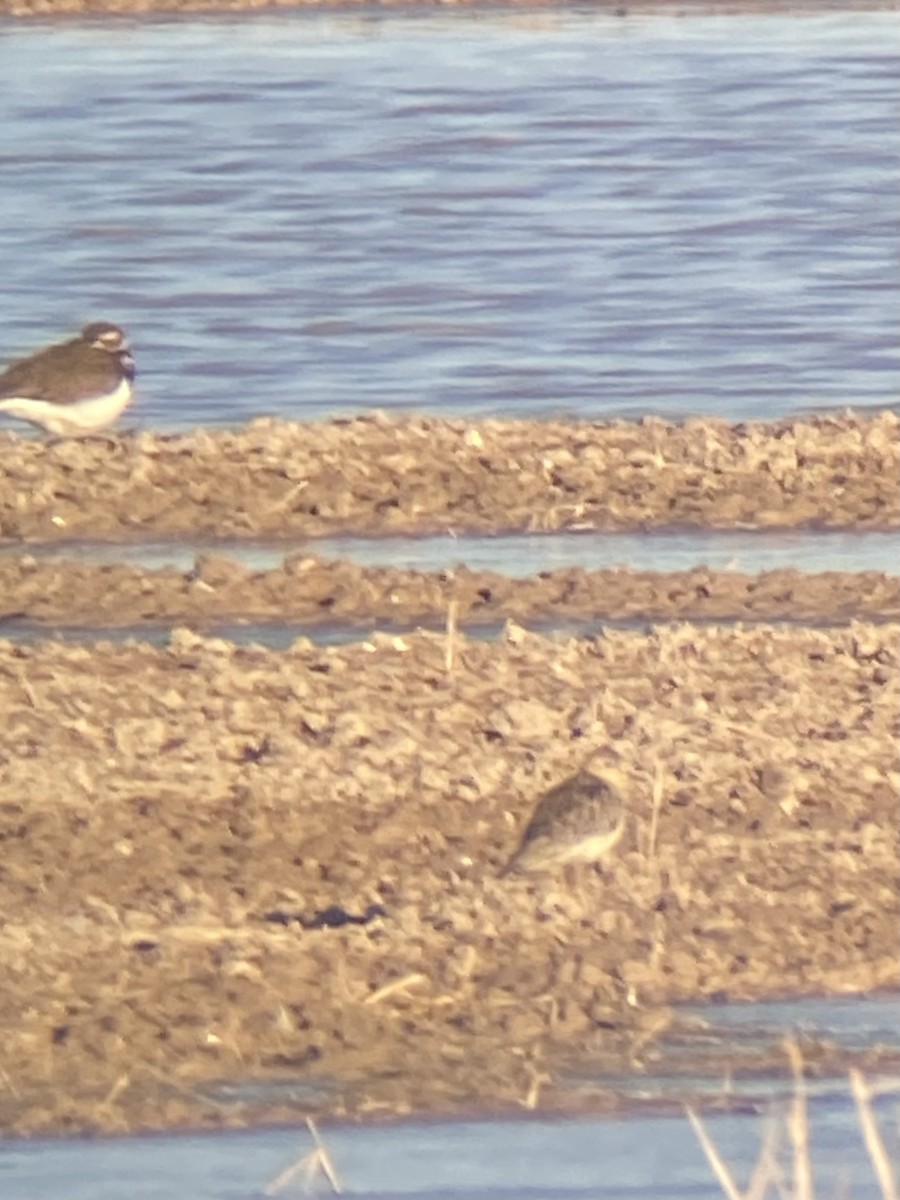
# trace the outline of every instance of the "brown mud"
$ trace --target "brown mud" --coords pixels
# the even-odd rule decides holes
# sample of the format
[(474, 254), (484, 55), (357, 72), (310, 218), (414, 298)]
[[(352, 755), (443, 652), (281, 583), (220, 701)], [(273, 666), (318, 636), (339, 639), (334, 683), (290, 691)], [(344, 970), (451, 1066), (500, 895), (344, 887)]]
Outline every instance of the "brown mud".
[(147, 623), (206, 625), (229, 620), (298, 623), (310, 628), (338, 623), (381, 627), (490, 625), (508, 619), (565, 624), (603, 620), (784, 620), (835, 623), (855, 618), (896, 619), (900, 616), (900, 578), (876, 571), (804, 573), (791, 568), (755, 574), (702, 569), (665, 573), (621, 568), (591, 571), (576, 567), (547, 571), (522, 579), (462, 566), (442, 573), (389, 567), (364, 567), (345, 560), (324, 561), (312, 555), (293, 555), (279, 568), (258, 571), (223, 556), (201, 555), (190, 572), (167, 568), (153, 570), (121, 564), (91, 566), (73, 562), (43, 561), (28, 555), (16, 558), (0, 557), (0, 628), (11, 619), (92, 627), (132, 627)]
[[(19, 1132), (230, 1124), (309, 1113), (348, 1115), (509, 1110), (536, 1103), (557, 1110), (614, 1108), (613, 1092), (566, 1089), (565, 1073), (574, 1063), (604, 1072), (653, 1070), (657, 1041), (681, 999), (864, 991), (898, 984), (898, 627), (856, 623), (844, 629), (690, 627), (561, 640), (529, 634), (513, 624), (493, 643), (423, 631), (324, 650), (303, 640), (281, 653), (175, 631), (168, 647), (0, 643), (0, 1040), (3, 1048), (0, 1129)], [(538, 793), (573, 770), (595, 746), (604, 746), (629, 776), (627, 837), (602, 873), (585, 866), (566, 877), (497, 878)], [(222, 1081), (255, 1079), (309, 1085), (308, 1096), (255, 1107), (223, 1101)]]
[(38, 540), (68, 537), (214, 536), (300, 536), (532, 530), (635, 530), (670, 527), (759, 528), (813, 527), (883, 529), (900, 527), (900, 417), (889, 411), (870, 416), (849, 414), (734, 425), (704, 417), (674, 425), (658, 418), (603, 423), (483, 420), (478, 422), (421, 417), (392, 420), (377, 414), (310, 425), (261, 419), (241, 429), (165, 435), (150, 432), (52, 443), (0, 434), (0, 538)]

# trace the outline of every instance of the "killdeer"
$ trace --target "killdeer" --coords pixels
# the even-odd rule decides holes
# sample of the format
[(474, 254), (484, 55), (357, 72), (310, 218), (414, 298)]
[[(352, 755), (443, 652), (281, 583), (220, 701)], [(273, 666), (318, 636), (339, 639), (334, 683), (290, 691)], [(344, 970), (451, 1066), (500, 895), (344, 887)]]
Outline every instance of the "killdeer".
[(621, 772), (607, 766), (608, 760), (602, 753), (590, 756), (580, 770), (542, 795), (538, 800), (517, 849), (501, 872), (501, 876), (526, 872), (551, 870), (558, 866), (578, 862), (596, 863), (602, 860), (619, 842), (624, 832), (626, 817), (623, 797), (625, 779)]
[(131, 401), (135, 368), (124, 332), (116, 324), (97, 322), (86, 326), (77, 337), (13, 362), (0, 376), (0, 411), (43, 428), (56, 437), (99, 431), (116, 420)]

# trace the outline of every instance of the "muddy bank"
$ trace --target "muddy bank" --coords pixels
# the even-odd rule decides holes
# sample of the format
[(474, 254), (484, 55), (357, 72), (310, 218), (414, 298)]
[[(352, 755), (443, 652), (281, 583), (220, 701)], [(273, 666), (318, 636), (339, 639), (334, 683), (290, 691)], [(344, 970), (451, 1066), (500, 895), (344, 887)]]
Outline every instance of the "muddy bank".
[[(286, 653), (247, 648), (178, 631), (169, 647), (0, 643), (0, 914), (0, 1028), (4, 1045), (1, 1128), (18, 1131), (239, 1123), (249, 1111), (222, 1101), (221, 1080), (267, 1078), (307, 1085), (309, 1093), (264, 1114), (443, 1112), (535, 1102), (561, 1108), (577, 1103), (560, 1082), (573, 1059), (609, 1070), (640, 1069), (678, 998), (863, 990), (898, 983), (898, 628), (856, 624), (844, 630), (672, 628), (559, 643), (511, 628), (494, 644), (425, 633), (324, 650), (300, 641)], [(497, 878), (537, 795), (600, 744), (629, 773), (629, 831), (604, 876), (587, 866), (565, 877)], [(615, 1102), (602, 1090), (576, 1104), (601, 1107)]]
[(226, 557), (202, 555), (191, 571), (39, 560), (30, 556), (0, 559), (0, 626), (12, 619), (103, 627), (190, 621), (197, 624), (236, 619), (303, 623), (312, 627), (336, 622), (393, 625), (491, 624), (502, 620), (572, 622), (608, 619), (787, 620), (833, 622), (855, 618), (883, 619), (900, 617), (900, 579), (878, 572), (810, 574), (787, 568), (756, 575), (702, 568), (668, 574), (619, 568), (590, 571), (576, 567), (546, 571), (525, 579), (460, 567), (452, 571), (430, 573), (412, 569), (365, 567), (342, 560), (326, 562), (311, 555), (292, 555), (278, 568), (259, 572)]
[(0, 434), (0, 536), (11, 539), (189, 533), (195, 536), (369, 534), (583, 529), (616, 530), (679, 526), (770, 528), (815, 525), (832, 528), (895, 528), (900, 522), (900, 417), (885, 411), (872, 417), (849, 414), (771, 423), (728, 424), (706, 417), (675, 425), (656, 418), (605, 423), (486, 420), (479, 422), (420, 417), (394, 420), (377, 414), (344, 421), (304, 424), (262, 419), (240, 429), (169, 435), (146, 433), (53, 444)]

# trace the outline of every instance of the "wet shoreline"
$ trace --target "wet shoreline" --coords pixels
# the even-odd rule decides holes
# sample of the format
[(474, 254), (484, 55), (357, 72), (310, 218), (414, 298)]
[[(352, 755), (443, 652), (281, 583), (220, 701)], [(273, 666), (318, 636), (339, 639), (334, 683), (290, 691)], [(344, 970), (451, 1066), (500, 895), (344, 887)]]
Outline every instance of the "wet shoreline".
[(657, 572), (620, 568), (592, 571), (577, 567), (552, 569), (522, 579), (464, 566), (438, 572), (388, 567), (366, 567), (344, 560), (324, 561), (311, 554), (289, 555), (281, 568), (257, 571), (227, 556), (199, 555), (192, 570), (154, 569), (119, 564), (83, 565), (76, 560), (43, 562), (29, 555), (0, 559), (0, 634), (6, 622), (109, 628), (189, 624), (199, 627), (230, 621), (301, 624), (311, 629), (344, 623), (351, 627), (490, 626), (507, 620), (564, 625), (604, 621), (779, 621), (841, 624), (853, 619), (896, 620), (900, 615), (900, 578), (879, 571), (806, 573), (786, 568), (754, 574), (698, 568), (689, 571)]

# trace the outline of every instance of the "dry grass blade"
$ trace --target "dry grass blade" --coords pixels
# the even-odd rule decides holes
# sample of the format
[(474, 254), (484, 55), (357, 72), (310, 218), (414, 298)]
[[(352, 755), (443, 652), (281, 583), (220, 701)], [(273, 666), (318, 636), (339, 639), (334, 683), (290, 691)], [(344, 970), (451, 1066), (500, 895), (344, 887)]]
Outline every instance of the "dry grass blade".
[(685, 1106), (685, 1112), (704, 1151), (712, 1169), (728, 1200), (746, 1200), (735, 1183), (731, 1173), (708, 1134), (701, 1120), (690, 1106)]
[(652, 788), (652, 810), (648, 840), (647, 855), (648, 860), (655, 858), (658, 831), (659, 816), (664, 792), (663, 781), (663, 768), (658, 761), (655, 766)]
[(334, 1195), (342, 1195), (342, 1188), (330, 1156), (319, 1134), (313, 1119), (308, 1117), (306, 1123), (315, 1144), (315, 1149), (301, 1157), (283, 1171), (264, 1188), (264, 1196), (274, 1196), (281, 1191), (300, 1174), (303, 1173), (307, 1192), (316, 1174), (320, 1171), (324, 1174)]
[[(814, 1200), (814, 1189), (810, 1158), (807, 1095), (802, 1054), (795, 1038), (787, 1037), (783, 1043), (789, 1060), (794, 1082), (793, 1094), (785, 1123), (770, 1114), (760, 1152), (747, 1192), (743, 1195), (699, 1118), (689, 1106), (685, 1110), (716, 1177), (728, 1200), (764, 1200), (770, 1184), (774, 1183), (781, 1200)], [(858, 1069), (850, 1069), (849, 1078), (866, 1147), (884, 1200), (900, 1200), (897, 1180), (871, 1107), (873, 1092)], [(778, 1160), (778, 1152), (784, 1123), (789, 1133), (793, 1152), (793, 1176), (790, 1186), (786, 1185)]]
[(771, 1110), (765, 1126), (760, 1154), (755, 1167), (744, 1200), (764, 1200), (770, 1181), (779, 1181), (781, 1172), (778, 1163), (778, 1154), (782, 1132), (782, 1125)]
[(789, 1112), (788, 1125), (793, 1151), (793, 1200), (815, 1200), (809, 1151), (809, 1129), (808, 1125), (805, 1080), (802, 1056), (798, 1043), (791, 1037), (787, 1037), (784, 1044), (794, 1079), (794, 1093)]
[(316, 1144), (318, 1155), (319, 1163), (335, 1195), (339, 1195), (343, 1192), (341, 1185), (327, 1149), (321, 1139), (313, 1119), (308, 1117), (305, 1122)]
[(861, 1072), (855, 1068), (850, 1070), (849, 1077), (865, 1142), (884, 1200), (898, 1200), (900, 1194), (894, 1172), (886, 1152), (882, 1138), (871, 1107), (871, 1092)]
[(367, 996), (363, 1003), (367, 1005), (375, 1005), (394, 994), (427, 981), (427, 976), (419, 972), (413, 972), (389, 983)]
[(309, 1176), (311, 1161), (318, 1156), (316, 1151), (305, 1154), (278, 1174), (275, 1178), (269, 1181), (263, 1190), (263, 1194), (268, 1197), (275, 1196), (289, 1184), (300, 1172), (305, 1172), (308, 1180)]
[(445, 664), (445, 669), (448, 674), (453, 672), (455, 662), (458, 610), (458, 600), (454, 598), (448, 601), (446, 625)]
[(532, 1111), (536, 1109), (539, 1102), (542, 1084), (552, 1082), (552, 1076), (537, 1070), (533, 1064), (526, 1064), (531, 1077), (529, 1088), (525, 1098), (520, 1102), (525, 1109)]

